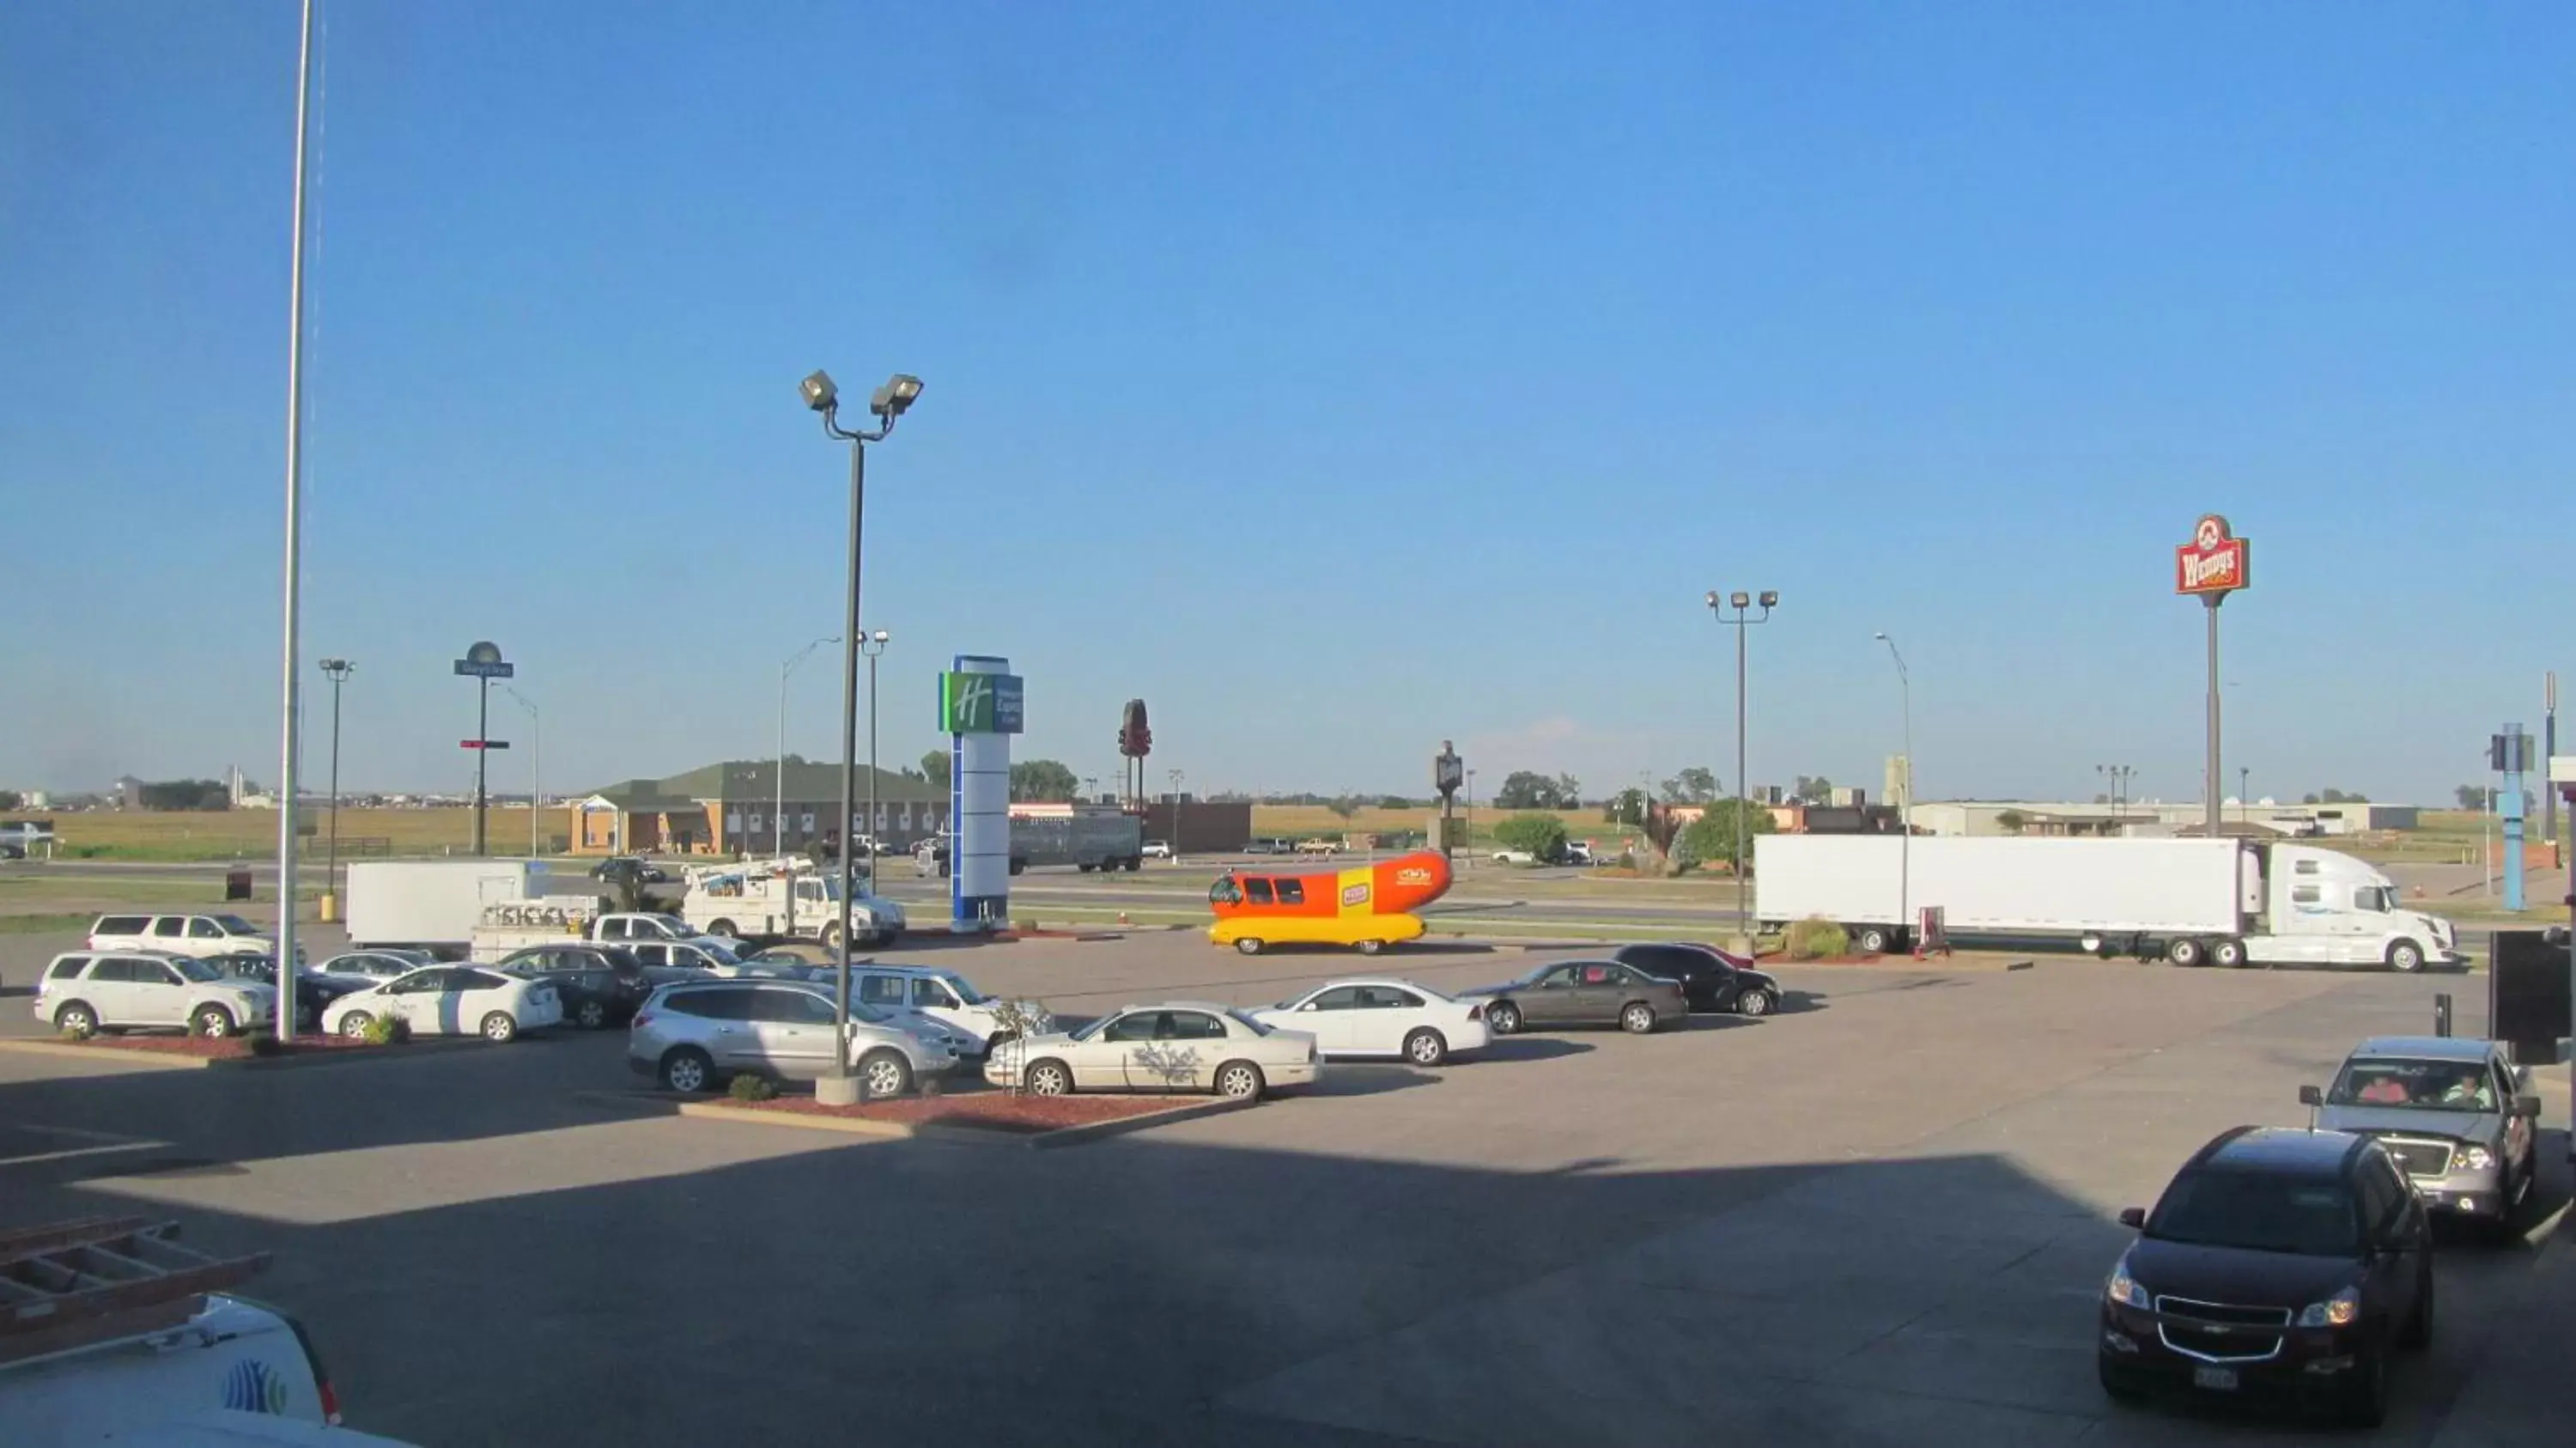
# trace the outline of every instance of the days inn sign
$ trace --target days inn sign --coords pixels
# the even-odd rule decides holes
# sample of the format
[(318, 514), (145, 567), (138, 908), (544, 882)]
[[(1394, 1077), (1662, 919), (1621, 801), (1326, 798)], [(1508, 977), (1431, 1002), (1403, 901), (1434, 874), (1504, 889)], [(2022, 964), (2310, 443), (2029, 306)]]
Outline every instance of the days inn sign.
[(2221, 515), (2204, 515), (2198, 522), (2192, 542), (2176, 549), (2176, 593), (2204, 597), (2213, 602), (2230, 592), (2249, 586), (2249, 541), (2231, 535), (2227, 520)]

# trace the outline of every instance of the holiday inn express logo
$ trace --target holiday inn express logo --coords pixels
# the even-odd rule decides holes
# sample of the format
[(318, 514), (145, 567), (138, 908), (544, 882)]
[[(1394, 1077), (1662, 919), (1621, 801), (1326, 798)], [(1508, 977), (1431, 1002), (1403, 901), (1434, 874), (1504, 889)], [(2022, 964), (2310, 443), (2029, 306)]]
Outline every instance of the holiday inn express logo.
[(940, 676), (940, 730), (953, 734), (1018, 734), (1023, 729), (1023, 682), (1020, 675), (952, 672)]

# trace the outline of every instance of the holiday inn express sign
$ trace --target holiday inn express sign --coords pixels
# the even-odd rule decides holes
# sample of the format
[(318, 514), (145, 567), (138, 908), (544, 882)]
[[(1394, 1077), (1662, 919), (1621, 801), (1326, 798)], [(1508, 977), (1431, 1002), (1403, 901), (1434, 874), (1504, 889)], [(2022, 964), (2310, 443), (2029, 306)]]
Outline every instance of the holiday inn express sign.
[(952, 734), (1016, 734), (1023, 731), (1023, 681), (1019, 675), (949, 672), (940, 676), (940, 730)]

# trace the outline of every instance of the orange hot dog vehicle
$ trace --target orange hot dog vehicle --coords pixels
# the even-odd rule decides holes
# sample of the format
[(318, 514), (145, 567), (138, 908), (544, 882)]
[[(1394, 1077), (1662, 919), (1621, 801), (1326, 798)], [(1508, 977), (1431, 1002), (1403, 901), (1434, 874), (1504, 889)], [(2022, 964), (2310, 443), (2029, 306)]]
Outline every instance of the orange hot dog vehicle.
[(1236, 870), (1219, 877), (1209, 892), (1215, 919), (1209, 933), (1212, 943), (1231, 944), (1243, 954), (1257, 954), (1268, 944), (1311, 943), (1354, 947), (1364, 954), (1374, 954), (1387, 945), (1423, 936), (1426, 926), (1413, 912), (1443, 895), (1453, 881), (1447, 858), (1435, 851), (1417, 851), (1371, 864), (1336, 870), (1273, 873)]

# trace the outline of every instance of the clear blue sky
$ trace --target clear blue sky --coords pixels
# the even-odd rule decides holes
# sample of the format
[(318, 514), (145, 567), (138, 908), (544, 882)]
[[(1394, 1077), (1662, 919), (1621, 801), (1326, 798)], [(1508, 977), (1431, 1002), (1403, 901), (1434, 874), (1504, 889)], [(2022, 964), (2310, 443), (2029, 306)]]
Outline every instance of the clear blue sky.
[[(1109, 777), (1119, 701), (1151, 701), (1157, 786), (1423, 790), (1438, 741), (1454, 737), (1488, 791), (1513, 767), (1574, 772), (1590, 791), (1704, 762), (1733, 784), (1732, 641), (1699, 603), (1708, 587), (1778, 588), (1786, 602), (1755, 639), (1753, 778), (1877, 779), (1898, 738), (1898, 691), (1873, 629), (1905, 646), (1924, 795), (2090, 795), (2097, 762), (2134, 763), (2141, 798), (2198, 794), (2203, 664), (2200, 609), (2170, 595), (2171, 549), (2212, 508), (2255, 541), (2255, 588), (2228, 605), (2229, 753), (2264, 795), (2339, 785), (2386, 797), (2447, 798), (2501, 720), (2539, 721), (2542, 670), (2576, 670), (2566, 627), (2576, 470), (2576, 12), (2563, 5), (1027, 5), (326, 4), (326, 94), (315, 134), (305, 654), (354, 656), (344, 774), (359, 787), (457, 787), (473, 694), (449, 664), (475, 638), (498, 640), (545, 711), (548, 785), (565, 789), (771, 750), (779, 658), (839, 626), (845, 457), (797, 404), (796, 379), (824, 365), (854, 394), (903, 369), (928, 391), (871, 466), (867, 615), (887, 630), (884, 754), (906, 760), (933, 744), (932, 674), (956, 651), (1008, 654), (1030, 681), (1024, 754)], [(274, 776), (294, 5), (46, 0), (0, 10), (0, 521), (13, 586), (0, 636), (0, 781), (86, 789), (119, 773)], [(792, 749), (832, 752), (837, 673), (826, 650), (797, 674)]]

